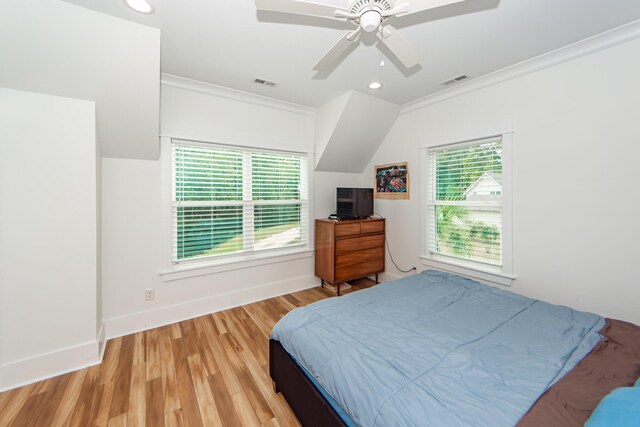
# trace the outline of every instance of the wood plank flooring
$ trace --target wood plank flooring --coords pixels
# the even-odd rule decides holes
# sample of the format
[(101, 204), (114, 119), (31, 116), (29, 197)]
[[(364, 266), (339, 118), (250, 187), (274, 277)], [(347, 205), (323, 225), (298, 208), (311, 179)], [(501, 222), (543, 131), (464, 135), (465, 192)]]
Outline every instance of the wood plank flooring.
[[(291, 309), (333, 296), (329, 292), (318, 287), (114, 339), (108, 341), (102, 364), (32, 384), (0, 394), (0, 427), (85, 426), (120, 427), (150, 426), (154, 427), (229, 426), (299, 426), (298, 422), (282, 395), (274, 393), (268, 371), (268, 335), (275, 323)], [(363, 280), (353, 283), (353, 291), (370, 286), (372, 281)]]

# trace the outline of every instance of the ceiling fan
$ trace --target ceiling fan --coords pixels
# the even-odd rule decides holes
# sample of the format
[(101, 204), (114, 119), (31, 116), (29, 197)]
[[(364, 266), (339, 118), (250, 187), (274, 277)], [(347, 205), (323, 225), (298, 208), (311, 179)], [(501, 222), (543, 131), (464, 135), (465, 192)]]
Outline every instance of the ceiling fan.
[(384, 23), (391, 17), (395, 16), (399, 18), (423, 11), (467, 0), (351, 0), (348, 8), (297, 0), (255, 0), (256, 6), (259, 11), (267, 11), (345, 19), (358, 27), (354, 30), (347, 33), (312, 67), (316, 71), (327, 71), (349, 47), (353, 43), (357, 42), (362, 31), (370, 33), (375, 32), (386, 48), (395, 55), (406, 68), (410, 68), (418, 64), (422, 58), (421, 54), (392, 26)]

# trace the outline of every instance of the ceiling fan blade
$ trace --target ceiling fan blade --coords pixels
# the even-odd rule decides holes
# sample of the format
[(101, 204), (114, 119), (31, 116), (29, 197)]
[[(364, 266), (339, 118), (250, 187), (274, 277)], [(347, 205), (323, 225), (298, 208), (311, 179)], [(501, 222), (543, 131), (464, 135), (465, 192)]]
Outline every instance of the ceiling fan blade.
[(260, 11), (269, 11), (296, 14), (318, 16), (324, 17), (337, 18), (336, 12), (349, 13), (346, 9), (334, 6), (310, 2), (294, 0), (255, 0), (256, 8)]
[(410, 9), (408, 3), (404, 2), (400, 3), (399, 3), (389, 10), (383, 10), (380, 12), (381, 16), (385, 17), (397, 15), (403, 16), (402, 15), (407, 13)]
[(359, 28), (354, 31), (346, 33), (314, 66), (312, 70), (319, 71), (325, 71), (329, 69), (350, 46), (353, 43), (357, 41), (360, 30)]
[(411, 14), (452, 4), (459, 3), (463, 2), (468, 0), (407, 0), (406, 2), (408, 10), (404, 13), (400, 12), (399, 17), (407, 16)]
[(384, 44), (403, 64), (406, 68), (410, 68), (418, 64), (422, 59), (421, 54), (393, 27), (387, 24), (382, 30), (377, 33), (378, 37)]

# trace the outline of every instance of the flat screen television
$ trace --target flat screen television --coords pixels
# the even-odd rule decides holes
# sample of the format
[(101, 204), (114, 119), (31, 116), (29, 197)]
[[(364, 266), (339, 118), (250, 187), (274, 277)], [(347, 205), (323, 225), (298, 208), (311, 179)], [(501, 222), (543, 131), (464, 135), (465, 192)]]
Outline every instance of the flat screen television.
[(337, 188), (337, 202), (336, 215), (338, 219), (347, 219), (366, 218), (374, 214), (373, 202), (374, 196), (372, 188)]

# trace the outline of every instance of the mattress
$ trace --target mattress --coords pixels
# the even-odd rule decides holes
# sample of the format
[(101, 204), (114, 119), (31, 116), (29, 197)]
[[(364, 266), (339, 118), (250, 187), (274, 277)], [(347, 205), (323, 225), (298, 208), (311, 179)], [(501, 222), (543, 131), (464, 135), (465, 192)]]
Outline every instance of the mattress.
[(330, 403), (347, 415), (342, 417), (349, 424), (367, 426), (432, 424), (437, 425), (515, 425), (539, 397), (592, 349), (601, 340), (598, 332), (605, 323), (600, 316), (546, 303), (487, 286), (463, 277), (435, 271), (426, 271), (419, 275), (384, 284), (339, 298), (325, 300), (291, 311), (273, 329), (271, 338), (280, 342), (285, 349), (308, 374)]

